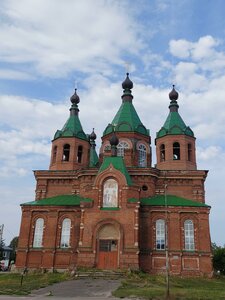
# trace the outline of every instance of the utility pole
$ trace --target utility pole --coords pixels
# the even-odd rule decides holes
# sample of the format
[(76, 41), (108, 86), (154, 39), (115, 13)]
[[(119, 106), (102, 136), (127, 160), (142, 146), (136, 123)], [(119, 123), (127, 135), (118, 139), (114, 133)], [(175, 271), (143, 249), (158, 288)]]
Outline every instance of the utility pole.
[(2, 240), (3, 234), (4, 224), (3, 224), (1, 225), (0, 226), (0, 244), (1, 246), (2, 242), (3, 238)]
[(169, 257), (168, 240), (168, 211), (167, 194), (167, 184), (165, 184), (165, 195), (164, 193), (165, 199), (165, 216), (166, 220), (165, 225), (165, 245), (166, 263), (166, 299), (170, 299), (170, 292), (169, 275)]

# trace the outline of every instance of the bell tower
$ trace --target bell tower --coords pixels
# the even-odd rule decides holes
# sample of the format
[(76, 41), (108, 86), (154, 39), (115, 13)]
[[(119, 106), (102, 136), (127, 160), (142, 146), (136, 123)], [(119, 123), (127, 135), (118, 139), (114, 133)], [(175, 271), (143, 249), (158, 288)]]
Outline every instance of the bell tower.
[(139, 167), (144, 168), (151, 167), (151, 139), (149, 131), (142, 123), (137, 113), (133, 104), (133, 94), (132, 96), (133, 83), (129, 77), (129, 73), (127, 73), (125, 79), (122, 84), (123, 92), (122, 97), (122, 103), (119, 109), (111, 123), (107, 126), (103, 133), (102, 142), (102, 146), (100, 150), (100, 156), (102, 160), (104, 156), (111, 156), (111, 149), (110, 140), (114, 133), (115, 132), (119, 142), (117, 146), (117, 156), (122, 156), (127, 167), (128, 166)]
[(190, 127), (186, 126), (180, 115), (178, 111), (179, 106), (177, 102), (179, 95), (173, 86), (173, 90), (169, 93), (170, 103), (169, 108), (170, 112), (163, 126), (157, 134), (155, 142), (156, 142), (156, 147), (157, 163), (156, 167), (161, 170), (197, 170), (196, 162), (195, 143), (195, 139), (194, 134)]
[(80, 102), (80, 98), (77, 94), (76, 88), (74, 94), (69, 98), (72, 104), (70, 110), (70, 115), (67, 121), (61, 130), (57, 130), (54, 136), (52, 143), (51, 160), (49, 170), (74, 170), (86, 167), (89, 165), (90, 147), (89, 139), (83, 130), (79, 118), (79, 114), (78, 103)]

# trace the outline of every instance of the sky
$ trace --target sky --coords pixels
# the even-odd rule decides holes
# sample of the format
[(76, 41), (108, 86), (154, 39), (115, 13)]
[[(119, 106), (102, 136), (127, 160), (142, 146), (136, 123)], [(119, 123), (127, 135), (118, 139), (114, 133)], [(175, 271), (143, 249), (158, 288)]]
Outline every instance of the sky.
[[(101, 144), (101, 136), (107, 124), (111, 122), (121, 103), (122, 85), (127, 69), (134, 84), (133, 93), (133, 103), (143, 124), (151, 131), (153, 154), (155, 150), (154, 141), (156, 132), (160, 130), (168, 114), (169, 94), (174, 83), (179, 94), (179, 112), (186, 124), (194, 131), (196, 138), (198, 170), (210, 170), (205, 184), (206, 194), (206, 203), (212, 207), (210, 216), (211, 240), (221, 246), (225, 245), (225, 238), (221, 231), (225, 226), (225, 185), (223, 181), (225, 177), (225, 46), (225, 1), (220, 0), (83, 0), (0, 0), (0, 200), (0, 224), (4, 224), (3, 237), (7, 245), (19, 233), (21, 213), (20, 204), (34, 200), (35, 186), (33, 170), (47, 170), (50, 162), (51, 141), (57, 129), (61, 129), (69, 116), (70, 98), (76, 86), (80, 99), (80, 119), (85, 133), (91, 133), (93, 127), (98, 137), (97, 142), (99, 148)], [(153, 167), (156, 162), (153, 155)]]

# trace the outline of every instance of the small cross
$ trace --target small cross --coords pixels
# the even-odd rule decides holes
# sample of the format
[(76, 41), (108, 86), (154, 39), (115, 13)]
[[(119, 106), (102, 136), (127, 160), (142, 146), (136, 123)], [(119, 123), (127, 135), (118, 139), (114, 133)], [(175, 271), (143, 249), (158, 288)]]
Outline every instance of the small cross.
[(124, 62), (126, 71), (126, 73), (129, 73), (131, 64), (129, 63), (131, 62)]

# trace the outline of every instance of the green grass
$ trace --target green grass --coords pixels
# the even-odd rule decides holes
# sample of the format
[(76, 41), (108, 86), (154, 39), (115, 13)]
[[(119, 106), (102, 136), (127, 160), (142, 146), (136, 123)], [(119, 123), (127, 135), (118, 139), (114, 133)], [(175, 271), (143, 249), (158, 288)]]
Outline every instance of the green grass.
[[(170, 300), (220, 300), (225, 299), (225, 278), (215, 278), (211, 279), (201, 278), (190, 278), (170, 277)], [(165, 299), (165, 295), (166, 285), (165, 276), (154, 275), (150, 275), (143, 273), (135, 273), (129, 275), (124, 281), (123, 279), (122, 285), (112, 294), (115, 296), (120, 298), (131, 297), (138, 297), (146, 299), (158, 300)]]
[(44, 287), (52, 284), (55, 283), (67, 280), (71, 277), (66, 273), (46, 273), (44, 274), (27, 274), (23, 276), (23, 281), (21, 287), (21, 274), (1, 274), (0, 277), (0, 295), (28, 295), (32, 290)]
[[(190, 278), (170, 277), (170, 300), (220, 300), (225, 299), (225, 277), (209, 279), (203, 278)], [(159, 300), (165, 299), (165, 291), (166, 285), (165, 280), (165, 276), (155, 275), (151, 275), (140, 272), (133, 273), (124, 275), (124, 279), (121, 285), (113, 294), (115, 296), (119, 298), (132, 297), (137, 297), (146, 299)], [(21, 287), (21, 274), (8, 274), (0, 273), (0, 295), (28, 295), (33, 290), (40, 288), (59, 282), (71, 279), (70, 275), (66, 273), (62, 273), (28, 274), (23, 276), (23, 283)]]

